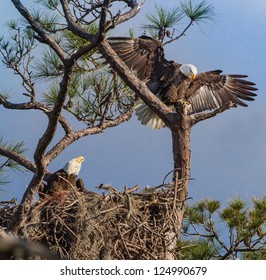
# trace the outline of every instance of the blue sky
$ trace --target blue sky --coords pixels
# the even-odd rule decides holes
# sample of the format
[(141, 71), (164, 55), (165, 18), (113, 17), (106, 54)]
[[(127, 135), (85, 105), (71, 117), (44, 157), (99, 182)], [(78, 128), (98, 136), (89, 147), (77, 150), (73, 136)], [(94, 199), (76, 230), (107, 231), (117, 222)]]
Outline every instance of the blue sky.
[[(233, 0), (213, 1), (209, 0), (208, 3), (213, 4), (217, 15), (215, 22), (210, 22), (199, 27), (195, 25), (182, 39), (166, 47), (165, 53), (167, 58), (182, 63), (192, 63), (197, 67), (199, 72), (220, 69), (227, 73), (247, 74), (252, 81), (256, 83), (259, 89), (257, 99), (247, 108), (232, 109), (212, 119), (200, 123), (193, 128), (191, 139), (192, 161), (191, 176), (195, 179), (190, 183), (189, 196), (194, 198), (194, 202), (204, 198), (220, 199), (225, 202), (236, 196), (249, 200), (254, 196), (260, 197), (265, 195), (266, 178), (266, 121), (265, 116), (266, 100), (265, 96), (266, 88), (265, 82), (266, 40), (264, 27), (266, 26), (266, 2), (259, 0), (247, 1)], [(80, 174), (84, 180), (87, 188), (93, 190), (101, 183), (110, 183), (121, 190), (126, 185), (130, 187), (139, 184), (144, 187), (148, 185), (157, 185), (161, 183), (166, 173), (172, 169), (171, 138), (170, 132), (166, 129), (155, 131), (142, 125), (133, 117), (129, 122), (124, 123), (118, 127), (104, 131), (101, 135), (90, 136), (75, 143), (64, 151), (49, 167), (49, 171), (55, 171), (63, 166), (68, 160), (79, 155), (84, 155), (86, 159)], [(24, 140), (29, 148), (27, 155), (31, 160), (35, 146), (46, 125), (46, 117), (37, 112), (18, 112), (4, 110), (1, 106), (0, 111), (0, 135), (4, 136), (5, 140), (18, 141)], [(166, 5), (170, 7), (179, 1), (158, 1), (146, 0), (141, 12), (132, 20), (116, 29), (112, 34), (127, 35), (129, 26), (135, 28), (137, 35), (141, 35), (140, 26), (144, 21), (144, 16), (148, 11), (152, 11), (154, 3)], [(0, 199), (8, 199), (14, 197), (20, 198), (31, 177), (30, 173), (23, 174), (17, 173), (12, 175), (14, 181), (0, 192)], [(0, 91), (7, 91), (13, 93), (13, 100), (21, 101), (21, 94), (22, 90), (17, 79), (10, 70), (5, 70), (1, 64)], [(5, 33), (3, 26), (6, 20), (19, 17), (16, 9), (12, 6), (11, 1), (5, 1), (1, 9), (0, 27), (1, 33)], [(35, 1), (22, 1), (28, 8)], [(176, 29), (182, 29), (181, 25)]]

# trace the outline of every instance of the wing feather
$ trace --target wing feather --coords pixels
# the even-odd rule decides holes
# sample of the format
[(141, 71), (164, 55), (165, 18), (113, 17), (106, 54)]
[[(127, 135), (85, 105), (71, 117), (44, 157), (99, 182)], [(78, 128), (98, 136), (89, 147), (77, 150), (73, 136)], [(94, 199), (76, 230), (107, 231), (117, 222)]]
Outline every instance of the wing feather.
[(231, 74), (226, 75), (220, 74), (223, 73), (219, 70), (214, 70), (216, 71), (212, 71), (199, 74), (197, 78), (192, 82), (187, 92), (187, 97), (192, 106), (193, 112), (197, 113), (208, 110), (213, 110), (218, 108), (230, 101), (239, 106), (247, 107), (247, 104), (243, 101), (253, 101), (256, 94), (253, 92), (256, 91), (255, 84), (249, 81), (245, 80), (246, 75)]
[(112, 37), (108, 38), (109, 43), (117, 54), (130, 69), (136, 71), (138, 77), (143, 80), (152, 78), (150, 77), (155, 75), (158, 81), (163, 74), (163, 69), (162, 65), (168, 62), (164, 57), (163, 48), (161, 42), (155, 39), (146, 36), (142, 36), (136, 39), (121, 37)]

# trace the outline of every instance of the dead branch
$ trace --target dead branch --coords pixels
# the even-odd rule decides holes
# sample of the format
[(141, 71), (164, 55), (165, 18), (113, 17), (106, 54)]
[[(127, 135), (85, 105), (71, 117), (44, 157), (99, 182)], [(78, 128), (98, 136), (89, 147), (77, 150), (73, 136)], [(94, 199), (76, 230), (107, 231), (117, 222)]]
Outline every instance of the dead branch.
[(222, 113), (227, 110), (231, 108), (231, 107), (235, 107), (235, 103), (234, 105), (231, 101), (225, 104), (221, 107), (213, 111), (208, 113), (204, 113), (196, 114), (191, 116), (192, 118), (192, 125), (194, 125), (201, 121), (203, 121), (210, 118), (214, 117), (219, 114)]
[(54, 145), (52, 149), (48, 151), (45, 157), (47, 164), (48, 164), (60, 154), (63, 150), (74, 142), (83, 137), (100, 133), (105, 129), (114, 127), (125, 121), (129, 120), (131, 118), (133, 111), (134, 110), (130, 109), (123, 114), (119, 116), (113, 120), (107, 120), (103, 122), (101, 126), (89, 127), (78, 131), (74, 131), (65, 135), (62, 139), (58, 140), (60, 141)]
[[(10, 102), (4, 97), (0, 95), (0, 105), (3, 105), (4, 108), (14, 110), (37, 110), (41, 111), (47, 115), (49, 118), (49, 116), (51, 113), (52, 109), (44, 104), (40, 102), (34, 101), (27, 102), (21, 103), (16, 103)], [(73, 130), (71, 126), (65, 118), (64, 116), (60, 115), (58, 120), (64, 130), (66, 134), (70, 134)]]

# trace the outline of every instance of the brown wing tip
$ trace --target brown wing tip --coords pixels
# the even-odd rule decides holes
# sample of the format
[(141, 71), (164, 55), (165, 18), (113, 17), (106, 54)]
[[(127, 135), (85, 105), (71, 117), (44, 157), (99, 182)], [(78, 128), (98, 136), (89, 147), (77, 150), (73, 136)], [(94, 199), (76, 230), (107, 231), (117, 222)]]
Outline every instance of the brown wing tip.
[(246, 84), (255, 86), (256, 84), (250, 81), (246, 80), (243, 79), (248, 78), (248, 75), (234, 74), (228, 74), (227, 76), (231, 77), (231, 79), (232, 77), (234, 81), (238, 81), (242, 83), (245, 83)]
[[(244, 78), (246, 78), (249, 76), (245, 75), (239, 75), (234, 74), (230, 75), (226, 75), (228, 76), (233, 80), (231, 81), (239, 87), (243, 89), (245, 89), (249, 91), (256, 91), (259, 89), (255, 87), (257, 85), (253, 82), (249, 81)], [(250, 95), (255, 96), (257, 95), (255, 94), (250, 92)]]

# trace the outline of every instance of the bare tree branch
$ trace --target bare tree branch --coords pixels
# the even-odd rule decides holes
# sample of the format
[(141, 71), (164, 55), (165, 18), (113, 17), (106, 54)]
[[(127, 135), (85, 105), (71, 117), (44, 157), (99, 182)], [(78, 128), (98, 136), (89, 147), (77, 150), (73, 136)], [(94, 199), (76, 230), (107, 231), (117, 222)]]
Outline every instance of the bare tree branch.
[(15, 152), (8, 149), (2, 146), (0, 146), (0, 153), (1, 155), (13, 160), (14, 161), (27, 169), (33, 172), (37, 171), (36, 170), (36, 165), (29, 160)]
[(113, 120), (109, 120), (102, 123), (101, 126), (91, 127), (93, 128), (87, 128), (77, 131), (71, 133), (66, 135), (49, 151), (46, 153), (45, 157), (47, 164), (48, 164), (62, 152), (63, 150), (74, 142), (83, 137), (90, 135), (101, 133), (104, 129), (109, 128), (116, 126), (125, 121), (129, 120), (132, 114), (132, 109), (131, 109), (126, 112), (120, 116)]
[[(111, 6), (110, 4), (114, 3), (115, 2), (123, 2), (131, 9), (123, 14), (122, 15), (120, 9), (117, 14), (113, 16), (110, 11), (109, 9), (108, 12), (110, 14), (111, 18), (110, 20), (106, 22), (106, 30), (112, 29), (113, 28), (117, 25), (122, 23), (132, 18), (139, 12), (142, 7), (144, 3), (144, 2), (138, 4), (137, 1), (133, 0), (134, 1), (128, 0), (130, 1), (124, 0), (107, 0), (109, 1), (104, 1), (104, 3), (100, 1), (94, 3), (90, 3), (91, 7), (86, 7), (82, 5), (81, 6), (79, 2), (72, 3), (76, 9), (77, 9), (81, 16), (77, 17), (77, 12), (74, 11), (75, 19), (74, 23), (81, 22), (87, 25), (92, 23), (99, 19), (101, 17), (99, 11), (97, 10), (104, 7), (102, 6)], [(86, 17), (91, 14), (95, 17), (94, 18), (93, 20), (89, 22), (85, 20)]]
[(68, 26), (69, 30), (73, 31), (74, 30), (75, 30), (75, 34), (80, 37), (86, 39), (91, 42), (93, 42), (96, 40), (96, 36), (93, 34), (87, 32), (77, 25), (73, 17), (72, 16), (69, 6), (69, 1), (65, 0), (60, 0), (63, 10)]
[(194, 125), (201, 121), (203, 121), (210, 118), (214, 117), (218, 114), (222, 113), (227, 110), (231, 108), (231, 107), (235, 107), (235, 103), (234, 105), (231, 101), (225, 104), (221, 107), (211, 112), (207, 113), (196, 114), (192, 116), (192, 125)]
[(97, 41), (100, 42), (103, 40), (106, 34), (107, 29), (107, 25), (106, 23), (107, 15), (109, 10), (110, 2), (112, 1), (108, 0), (104, 0), (103, 3), (101, 11), (101, 14), (99, 24), (99, 28)]
[(127, 5), (131, 8), (130, 11), (127, 12), (123, 14), (121, 14), (113, 19), (113, 21), (107, 22), (107, 26), (109, 26), (109, 28), (107, 29), (113, 28), (117, 25), (118, 25), (132, 18), (137, 15), (137, 14), (140, 10), (144, 4), (144, 2), (143, 2), (139, 4), (138, 5), (137, 1), (123, 1), (127, 3)]
[[(32, 101), (34, 102), (17, 103), (13, 103), (8, 101), (7, 99), (0, 95), (0, 105), (4, 105), (2, 106), (7, 109), (20, 110), (39, 110), (43, 112), (49, 117), (49, 116), (51, 113), (52, 109), (40, 102)], [(68, 134), (72, 133), (73, 130), (71, 126), (67, 121), (61, 114), (59, 117), (59, 122), (63, 128), (66, 134)]]
[(194, 20), (190, 20), (190, 22), (188, 24), (179, 35), (175, 37), (170, 39), (171, 40), (168, 40), (162, 44), (165, 45), (171, 43), (174, 41), (178, 40), (182, 37), (186, 35), (187, 30), (193, 25)]
[[(38, 184), (42, 181), (45, 170), (46, 163), (45, 161), (44, 154), (54, 135), (56, 131), (57, 125), (66, 96), (72, 72), (73, 64), (65, 67), (64, 75), (62, 80), (60, 84), (60, 88), (57, 99), (54, 105), (53, 109), (49, 115), (49, 120), (48, 125), (43, 135), (40, 139), (37, 145), (34, 155), (34, 159), (37, 167), (36, 178), (33, 182), (38, 182)], [(32, 185), (31, 185), (28, 187), (37, 187)]]

